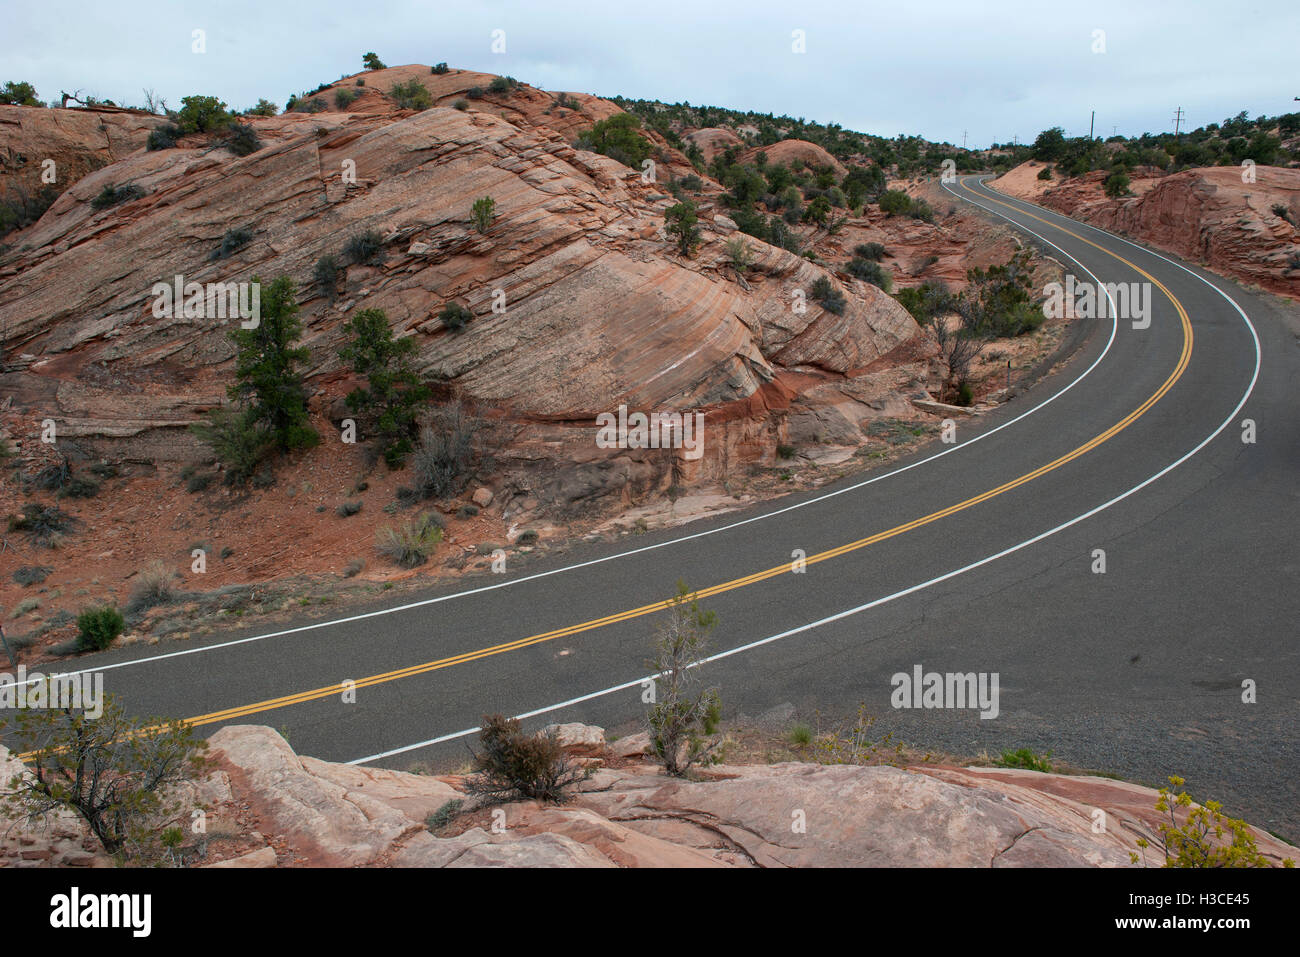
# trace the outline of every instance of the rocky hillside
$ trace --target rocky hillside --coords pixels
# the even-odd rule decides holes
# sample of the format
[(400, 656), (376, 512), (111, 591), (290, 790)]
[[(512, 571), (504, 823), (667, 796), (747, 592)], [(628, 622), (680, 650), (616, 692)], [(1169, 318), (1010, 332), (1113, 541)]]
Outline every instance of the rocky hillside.
[(1107, 172), (1097, 171), (1073, 178), (1040, 180), (1043, 163), (1028, 161), (991, 183), (1010, 195), (1032, 201), (1204, 265), (1217, 272), (1291, 298), (1300, 298), (1300, 169), (1265, 166), (1254, 167), (1255, 183), (1243, 183), (1241, 167), (1203, 167), (1166, 175), (1151, 167), (1132, 178), (1131, 197), (1108, 198), (1101, 187)]
[[(593, 769), (569, 803), (553, 805), (528, 801), (489, 805), (467, 795), (463, 776), (435, 776), (329, 763), (297, 755), (281, 735), (267, 727), (225, 727), (210, 738), (211, 772), (183, 795), (183, 805), (204, 808), (206, 833), (188, 835), (180, 851), (189, 866), (523, 867), (1128, 867), (1135, 852), (1147, 867), (1164, 863), (1156, 851), (1139, 849), (1136, 839), (1156, 837), (1155, 791), (1112, 779), (993, 768), (930, 766), (907, 767), (803, 764), (716, 766), (694, 781), (670, 778), (644, 758), (644, 733), (607, 744), (601, 728), (569, 723), (554, 728), (572, 757)], [(62, 813), (44, 829), (13, 821), (0, 844), (0, 862), (13, 866), (109, 866), (79, 822)], [(1264, 857), (1278, 865), (1295, 850), (1257, 829), (1253, 834)], [(7, 779), (23, 767), (0, 746), (0, 772)], [(441, 808), (444, 819), (427, 822)]]

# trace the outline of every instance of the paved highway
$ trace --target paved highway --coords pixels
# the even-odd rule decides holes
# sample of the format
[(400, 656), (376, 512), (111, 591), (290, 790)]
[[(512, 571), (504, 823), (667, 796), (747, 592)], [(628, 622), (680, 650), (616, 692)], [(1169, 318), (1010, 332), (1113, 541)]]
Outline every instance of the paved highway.
[[(1152, 320), (1144, 330), (1125, 319), (1094, 319), (1085, 342), (1062, 369), (986, 417), (958, 422), (957, 445), (934, 442), (889, 468), (701, 523), (613, 544), (578, 545), (499, 574), (434, 587), (396, 607), (372, 606), (331, 622), (308, 621), (275, 633), (236, 631), (179, 646), (132, 647), (81, 660), (136, 712), (195, 718), (207, 733), (228, 722), (283, 726), (301, 754), (397, 767), (458, 758), (482, 714), (494, 711), (625, 728), (642, 715), (641, 691), (652, 631), (679, 577), (708, 595), (702, 602), (720, 615), (706, 677), (721, 688), (725, 714), (756, 716), (790, 704), (805, 721), (816, 710), (840, 716), (864, 703), (885, 730), (914, 745), (965, 753), (1024, 747), (1152, 784), (1179, 773), (1193, 792), (1294, 841), (1300, 840), (1296, 715), (1300, 701), (1297, 575), (1300, 444), (1291, 388), (1300, 378), (1300, 321), (1295, 307), (1028, 203), (1010, 200), (970, 176), (953, 185), (954, 202), (972, 202), (1018, 228), (1083, 281), (1152, 283)], [(998, 673), (1001, 713), (985, 721), (973, 710), (894, 710), (890, 677), (919, 665), (927, 671)], [(357, 681), (356, 703), (342, 701), (342, 680)], [(806, 572), (790, 571), (795, 549), (809, 556)], [(1242, 420), (1254, 419), (1257, 441), (1242, 442)], [(1257, 702), (1241, 701), (1245, 679), (1257, 682)], [(1095, 549), (1105, 550), (1106, 572), (1093, 573)]]

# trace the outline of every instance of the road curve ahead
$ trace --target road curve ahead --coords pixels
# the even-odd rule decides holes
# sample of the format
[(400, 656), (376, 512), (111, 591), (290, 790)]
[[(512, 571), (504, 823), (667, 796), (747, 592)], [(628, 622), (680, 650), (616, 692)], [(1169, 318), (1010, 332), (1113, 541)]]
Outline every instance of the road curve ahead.
[[(1082, 281), (1150, 284), (1154, 300), (1148, 328), (1107, 315), (1060, 371), (980, 420), (958, 422), (956, 445), (934, 443), (895, 466), (695, 525), (612, 544), (576, 546), (498, 575), (433, 586), (403, 604), (267, 632), (233, 632), (147, 656), (137, 646), (84, 659), (135, 712), (193, 718), (206, 733), (233, 722), (285, 728), (296, 750), (322, 758), (400, 766), (459, 757), (484, 712), (529, 715), (533, 724), (569, 719), (625, 728), (642, 715), (641, 690), (652, 631), (680, 577), (721, 617), (703, 673), (721, 689), (725, 714), (757, 716), (791, 704), (801, 718), (847, 714), (861, 702), (900, 741), (961, 754), (1029, 747), (1077, 766), (1105, 769), (1152, 784), (1179, 773), (1192, 791), (1295, 841), (1300, 838), (1295, 718), (1300, 695), (1297, 649), (1297, 426), (1288, 386), (1300, 379), (1296, 311), (1218, 277), (964, 179), (950, 187), (955, 202), (971, 202), (1017, 227)], [(891, 675), (923, 670), (998, 674), (999, 714), (985, 719), (972, 709), (894, 709)], [(1255, 421), (1256, 442), (1243, 443), (1241, 422)], [(1257, 686), (1255, 703), (1241, 700), (1244, 680)], [(346, 680), (356, 681), (355, 704), (340, 694)]]

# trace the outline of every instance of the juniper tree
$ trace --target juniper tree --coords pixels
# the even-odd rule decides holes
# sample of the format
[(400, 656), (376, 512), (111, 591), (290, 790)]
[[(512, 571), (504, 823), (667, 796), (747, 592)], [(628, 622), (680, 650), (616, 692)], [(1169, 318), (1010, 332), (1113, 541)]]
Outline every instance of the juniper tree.
[(410, 364), (416, 349), (415, 340), (408, 337), (394, 338), (386, 313), (378, 308), (358, 311), (343, 328), (350, 339), (339, 351), (339, 357), (368, 382), (366, 388), (356, 388), (345, 398), (348, 408), (368, 417), (375, 436), (375, 449), (391, 467), (397, 467), (413, 449), (412, 440), (417, 428), (416, 408), (430, 396), (430, 388), (422, 383)]

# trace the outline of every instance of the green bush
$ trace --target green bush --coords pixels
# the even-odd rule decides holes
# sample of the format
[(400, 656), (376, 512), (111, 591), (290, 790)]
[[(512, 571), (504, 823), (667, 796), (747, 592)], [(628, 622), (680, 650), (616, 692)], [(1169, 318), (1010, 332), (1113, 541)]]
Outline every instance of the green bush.
[(1004, 750), (999, 758), (995, 762), (996, 766), (1021, 769), (1049, 773), (1053, 771), (1050, 763), (1051, 751), (1040, 757), (1028, 748), (1022, 748), (1015, 751)]
[(1129, 176), (1121, 170), (1116, 170), (1107, 176), (1104, 181), (1103, 188), (1106, 196), (1112, 198), (1118, 198), (1129, 194), (1130, 182)]
[(362, 55), (363, 65), (366, 70), (371, 71), (386, 69), (386, 66), (374, 52), (368, 52)]
[(340, 504), (336, 509), (336, 514), (340, 517), (349, 517), (359, 513), (362, 508), (362, 502), (345, 502)]
[(246, 124), (234, 123), (231, 128), (230, 133), (223, 139), (223, 145), (238, 156), (246, 156), (261, 149), (262, 142), (252, 127)]
[(819, 276), (812, 286), (811, 297), (818, 302), (828, 311), (838, 315), (842, 315), (846, 305), (846, 300), (842, 292), (825, 276)]
[(445, 62), (439, 62), (431, 67), (431, 73), (437, 75), (450, 73), (448, 64)]
[(1046, 166), (1037, 173), (1037, 179), (1048, 181), (1052, 179), (1052, 172), (1050, 166)]
[(179, 127), (184, 133), (209, 132), (225, 127), (231, 122), (232, 118), (224, 102), (217, 97), (195, 95), (182, 98), (182, 107), (175, 117)]
[(101, 489), (100, 484), (92, 479), (84, 476), (74, 476), (60, 489), (58, 494), (60, 498), (92, 498), (98, 495)]
[(341, 269), (335, 257), (331, 255), (325, 255), (318, 259), (313, 270), (313, 283), (324, 293), (332, 299), (336, 294), (336, 288)]
[(366, 309), (356, 312), (343, 328), (349, 339), (337, 354), (354, 372), (366, 380), (366, 388), (355, 388), (346, 398), (347, 406), (365, 419), (368, 434), (375, 436), (373, 449), (381, 454), (390, 468), (398, 468), (412, 449), (411, 440), (415, 433), (417, 408), (429, 397), (430, 389), (420, 381), (412, 366), (417, 346), (413, 337), (394, 337), (386, 313), (379, 309)]
[(264, 98), (260, 98), (255, 106), (245, 111), (245, 114), (251, 116), (264, 116), (268, 117), (277, 115), (279, 111), (277, 106)]
[(175, 148), (179, 137), (183, 135), (183, 131), (176, 124), (168, 123), (157, 127), (150, 132), (146, 145), (147, 151), (154, 151)]
[(415, 495), (421, 499), (453, 497), (463, 491), (478, 465), (480, 454), (477, 435), (483, 425), (479, 419), (466, 413), (460, 404), (454, 403), (439, 410), (434, 414), (430, 425), (421, 430), (420, 439), (412, 459), (412, 470), (416, 484)]
[(887, 250), (881, 243), (874, 242), (855, 245), (853, 252), (855, 258), (877, 262), (887, 255)]
[(376, 546), (380, 553), (404, 568), (414, 568), (426, 562), (429, 555), (444, 536), (441, 521), (434, 513), (423, 513), (412, 519), (395, 526), (384, 526), (378, 529)]
[(43, 566), (21, 566), (12, 573), (12, 580), (17, 584), (24, 587), (42, 583), (53, 571), (53, 567)]
[(93, 208), (102, 210), (144, 196), (144, 191), (138, 186), (134, 184), (127, 184), (120, 186), (106, 185), (101, 191), (91, 202)]
[(463, 98), (459, 98), (453, 102), (453, 108), (459, 111), (467, 111), (469, 107), (469, 101)]
[(112, 606), (88, 609), (77, 617), (78, 637), (78, 649), (85, 651), (106, 649), (125, 629), (125, 621), (122, 613)]
[(854, 257), (846, 266), (846, 270), (854, 277), (872, 284), (887, 292), (892, 291), (892, 276), (879, 262)]
[(593, 125), (592, 129), (578, 139), (577, 148), (590, 150), (610, 157), (632, 168), (639, 169), (650, 154), (653, 148), (652, 142), (640, 133), (641, 121), (637, 116), (627, 113), (619, 113)]
[(905, 215), (911, 212), (912, 206), (912, 201), (908, 194), (900, 190), (887, 190), (881, 194), (877, 204), (881, 211), (891, 215)]
[(361, 94), (356, 88), (343, 88), (336, 89), (334, 97), (334, 102), (337, 108), (341, 109), (345, 109), (352, 103), (359, 98)]
[(472, 312), (465, 306), (454, 301), (448, 303), (438, 315), (441, 322), (450, 330), (457, 331), (464, 327), (474, 317)]
[(237, 227), (229, 230), (224, 234), (221, 242), (217, 249), (212, 253), (210, 258), (215, 261), (227, 258), (235, 252), (252, 241), (254, 234), (252, 229), (248, 227)]
[(518, 81), (512, 77), (506, 76), (497, 76), (489, 84), (488, 89), (490, 93), (497, 94), (507, 94), (513, 91), (518, 85)]
[(486, 234), (495, 216), (496, 201), (490, 196), (485, 196), (476, 200), (472, 206), (471, 217), (477, 231), (482, 234)]
[(346, 260), (354, 264), (379, 264), (384, 260), (383, 239), (382, 235), (375, 231), (367, 231), (362, 233), (354, 234), (347, 242), (344, 247), (343, 254)]
[(419, 111), (428, 110), (432, 105), (432, 97), (428, 90), (417, 80), (413, 78), (407, 82), (395, 84), (389, 91), (389, 95), (400, 109)]

